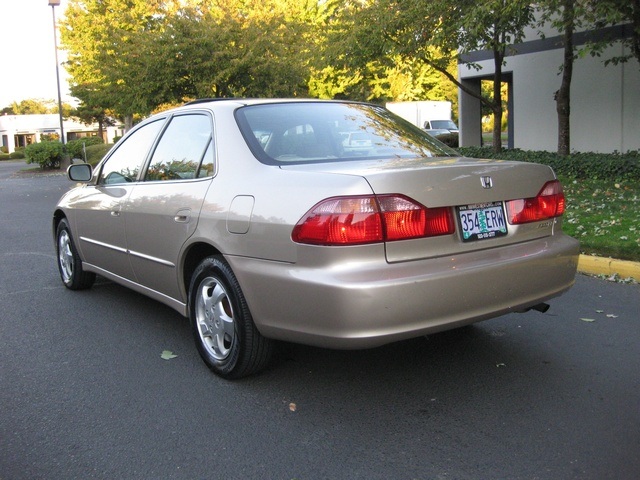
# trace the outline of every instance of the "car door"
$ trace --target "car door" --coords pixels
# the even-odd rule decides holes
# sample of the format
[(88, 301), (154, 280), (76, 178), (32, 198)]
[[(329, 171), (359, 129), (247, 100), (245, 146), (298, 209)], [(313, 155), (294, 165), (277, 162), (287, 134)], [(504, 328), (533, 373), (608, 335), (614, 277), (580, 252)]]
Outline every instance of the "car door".
[(193, 113), (175, 115), (171, 118), (155, 148), (142, 179), (133, 189), (127, 200), (124, 212), (130, 261), (137, 281), (146, 287), (180, 301), (184, 301), (180, 292), (177, 269), (181, 250), (185, 242), (195, 232), (201, 208), (214, 172), (214, 152), (211, 117), (206, 113)]
[(137, 181), (150, 149), (165, 121), (161, 119), (141, 126), (124, 139), (115, 148), (101, 167), (96, 184), (86, 186), (82, 196), (73, 205), (79, 238), (79, 247), (82, 251), (85, 262), (91, 264), (111, 273), (127, 279), (134, 279), (127, 251), (125, 227), (123, 213), (123, 207)]

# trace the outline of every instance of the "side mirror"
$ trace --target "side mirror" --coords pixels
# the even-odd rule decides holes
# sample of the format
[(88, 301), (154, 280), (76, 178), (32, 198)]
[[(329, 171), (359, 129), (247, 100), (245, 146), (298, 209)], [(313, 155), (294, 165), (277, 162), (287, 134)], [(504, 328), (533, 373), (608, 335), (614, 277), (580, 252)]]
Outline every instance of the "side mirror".
[(90, 164), (84, 163), (79, 164), (73, 164), (68, 167), (67, 171), (67, 175), (70, 180), (80, 182), (89, 182), (92, 177), (92, 168)]

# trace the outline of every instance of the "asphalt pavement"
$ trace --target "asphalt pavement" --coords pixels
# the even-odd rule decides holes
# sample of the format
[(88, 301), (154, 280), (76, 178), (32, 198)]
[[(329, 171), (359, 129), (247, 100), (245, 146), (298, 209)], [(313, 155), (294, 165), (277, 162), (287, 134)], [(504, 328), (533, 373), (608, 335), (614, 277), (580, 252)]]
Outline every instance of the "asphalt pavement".
[(582, 275), (567, 294), (551, 301), (550, 311), (508, 315), (464, 329), (363, 351), (335, 351), (283, 344), (272, 367), (262, 374), (232, 383), (214, 376), (198, 357), (186, 320), (169, 308), (101, 278), (91, 290), (73, 293), (62, 286), (56, 267), (51, 230), (51, 212), (59, 196), (72, 185), (61, 175), (14, 175), (24, 164), (0, 162), (0, 480), (65, 479), (528, 479), (640, 479), (640, 285), (620, 284)]

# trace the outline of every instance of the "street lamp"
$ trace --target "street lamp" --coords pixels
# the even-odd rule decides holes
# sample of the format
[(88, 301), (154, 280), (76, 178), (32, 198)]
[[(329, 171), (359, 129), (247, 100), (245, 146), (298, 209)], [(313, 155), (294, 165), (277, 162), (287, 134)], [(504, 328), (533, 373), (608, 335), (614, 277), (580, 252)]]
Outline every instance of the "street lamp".
[(54, 44), (55, 52), (56, 74), (57, 83), (58, 103), (59, 111), (60, 133), (61, 141), (64, 147), (66, 143), (64, 132), (61, 94), (60, 77), (59, 71), (58, 50), (57, 41), (56, 26), (55, 7), (60, 5), (60, 0), (48, 0), (48, 4), (52, 9), (53, 26)]

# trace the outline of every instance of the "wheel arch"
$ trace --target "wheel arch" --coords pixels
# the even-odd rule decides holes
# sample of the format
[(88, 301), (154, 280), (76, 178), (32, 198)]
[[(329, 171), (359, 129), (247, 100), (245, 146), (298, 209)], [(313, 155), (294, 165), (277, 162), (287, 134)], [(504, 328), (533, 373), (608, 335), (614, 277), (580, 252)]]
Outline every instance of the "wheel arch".
[(189, 246), (185, 252), (182, 263), (182, 287), (187, 305), (189, 304), (189, 289), (192, 277), (194, 272), (203, 259), (213, 255), (218, 255), (222, 254), (219, 250), (210, 244), (205, 242), (196, 242)]
[(59, 224), (62, 219), (66, 219), (67, 217), (63, 210), (62, 210), (58, 208), (54, 211), (52, 221), (52, 233), (54, 240), (55, 243), (56, 239), (56, 235), (57, 229)]

